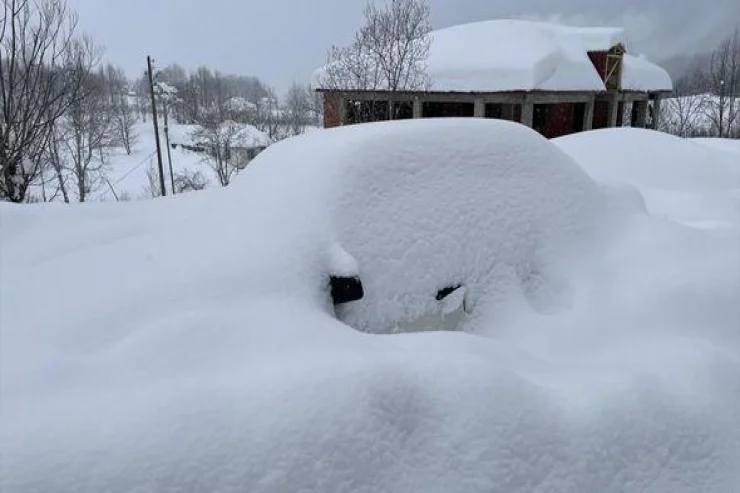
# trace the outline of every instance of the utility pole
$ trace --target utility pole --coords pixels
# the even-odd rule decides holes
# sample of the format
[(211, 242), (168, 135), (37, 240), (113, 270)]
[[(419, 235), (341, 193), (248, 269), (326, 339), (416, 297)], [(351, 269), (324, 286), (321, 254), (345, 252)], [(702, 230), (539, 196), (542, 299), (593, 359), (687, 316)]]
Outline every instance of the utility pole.
[(156, 100), (154, 90), (153, 77), (152, 60), (150, 56), (147, 56), (148, 76), (150, 89), (152, 108), (153, 122), (157, 152), (160, 187), (161, 195), (166, 197), (166, 191), (163, 166), (162, 160), (161, 147), (158, 129), (158, 122), (156, 108)]
[(164, 122), (164, 130), (167, 152), (168, 163), (171, 185), (172, 195), (176, 194), (174, 178), (171, 155), (169, 135), (168, 122), (168, 109), (167, 105), (166, 98), (163, 98)]

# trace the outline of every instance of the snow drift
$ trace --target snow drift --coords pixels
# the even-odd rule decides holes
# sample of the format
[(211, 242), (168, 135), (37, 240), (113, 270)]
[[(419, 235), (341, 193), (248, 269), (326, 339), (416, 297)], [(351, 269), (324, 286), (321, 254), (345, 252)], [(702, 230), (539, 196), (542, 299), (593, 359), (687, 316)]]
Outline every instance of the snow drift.
[[(384, 123), (317, 132), (270, 147), (228, 188), (149, 202), (86, 205), (79, 208), (0, 206), (0, 303), (2, 411), (2, 491), (249, 491), (256, 492), (405, 491), (733, 491), (740, 483), (740, 340), (735, 296), (740, 288), (737, 237), (725, 230), (702, 231), (645, 215), (637, 195), (597, 184), (560, 150), (530, 130), (514, 124), (470, 119)], [(455, 281), (476, 301), (464, 331), (382, 336), (355, 331), (335, 317), (326, 286), (330, 273), (360, 273), (369, 296), (339, 315), (362, 330), (386, 331), (395, 319), (424, 310), (437, 289)]]
[(627, 183), (637, 187), (645, 198), (648, 208), (655, 214), (695, 226), (740, 226), (740, 160), (733, 150), (732, 141), (715, 143), (710, 139), (685, 139), (649, 130), (618, 128), (594, 131), (555, 139), (555, 143), (579, 162), (590, 175), (600, 181), (614, 183)]

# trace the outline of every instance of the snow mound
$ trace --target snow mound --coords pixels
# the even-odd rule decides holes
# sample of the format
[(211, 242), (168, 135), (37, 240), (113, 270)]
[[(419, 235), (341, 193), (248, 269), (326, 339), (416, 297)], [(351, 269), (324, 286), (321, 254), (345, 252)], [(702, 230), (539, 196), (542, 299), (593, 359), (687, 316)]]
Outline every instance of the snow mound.
[[(444, 305), (434, 295), (444, 288), (463, 286), (466, 290), (466, 302), (470, 307), (492, 294), (528, 284), (533, 276), (545, 276), (553, 256), (565, 254), (557, 247), (587, 233), (602, 216), (607, 205), (603, 191), (568, 157), (530, 129), (511, 122), (455, 119), (368, 125), (342, 128), (276, 145), (254, 162), (235, 187), (247, 196), (257, 187), (266, 188), (260, 181), (266, 175), (280, 177), (280, 188), (291, 190), (316, 186), (303, 205), (292, 202), (303, 210), (323, 201), (326, 208), (321, 214), (334, 240), (357, 262), (366, 295), (363, 300), (340, 307), (339, 317), (354, 327), (368, 332), (389, 332), (426, 314), (444, 312)], [(296, 159), (302, 160), (297, 172)]]
[(733, 156), (707, 148), (694, 141), (650, 130), (633, 128), (605, 129), (558, 138), (553, 141), (582, 164), (590, 175), (601, 181), (625, 181), (650, 187), (680, 190), (708, 189), (715, 190), (732, 189), (740, 187), (740, 166)]
[(714, 138), (696, 138), (691, 141), (711, 148), (733, 153), (740, 154), (740, 139)]
[[(553, 145), (524, 126), (470, 119), (387, 123), (317, 132), (269, 147), (230, 187), (152, 201), (67, 207), (0, 205), (0, 388), (2, 395), (0, 490), (18, 492), (181, 491), (328, 492), (652, 491), (657, 492), (735, 491), (740, 483), (740, 315), (737, 310), (740, 258), (734, 233), (683, 227), (638, 213), (639, 195), (598, 185)], [(371, 292), (384, 279), (405, 281), (366, 301), (385, 311), (405, 289), (413, 306), (418, 293), (436, 290), (473, 267), (501, 272), (503, 276), (464, 278), (465, 287), (446, 298), (441, 309), (447, 314), (466, 297), (501, 291), (493, 303), (477, 302), (469, 327), (475, 334), (441, 332), (376, 336), (353, 330), (334, 316), (327, 288), (329, 274), (360, 274)], [(515, 264), (543, 267), (522, 284)], [(345, 315), (361, 322), (367, 316), (361, 306)], [(376, 263), (370, 252), (399, 257)]]
[(645, 198), (649, 211), (695, 226), (740, 224), (740, 162), (732, 151), (717, 148), (698, 139), (684, 139), (651, 130), (619, 128), (593, 131), (559, 138), (553, 141), (581, 164), (590, 175), (599, 181), (627, 183), (637, 187)]

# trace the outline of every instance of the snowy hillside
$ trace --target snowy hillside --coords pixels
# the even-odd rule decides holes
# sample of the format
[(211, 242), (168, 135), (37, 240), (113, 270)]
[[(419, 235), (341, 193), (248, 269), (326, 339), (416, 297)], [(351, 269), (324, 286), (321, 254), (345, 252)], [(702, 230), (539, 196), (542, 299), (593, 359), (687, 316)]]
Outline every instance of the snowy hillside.
[[(124, 201), (152, 198), (152, 188), (158, 193), (159, 187), (155, 137), (152, 122), (139, 122), (134, 125), (133, 132), (135, 136), (131, 154), (127, 154), (123, 147), (115, 147), (107, 150), (103, 165), (92, 175), (93, 190), (89, 200), (96, 201)], [(173, 172), (176, 177), (180, 175), (195, 178), (206, 187), (219, 186), (217, 175), (203, 152), (194, 152), (182, 146), (203, 146), (203, 142), (197, 142), (195, 135), (201, 127), (197, 125), (187, 125), (170, 123), (169, 130), (171, 147), (170, 151)], [(266, 147), (272, 142), (267, 135), (251, 125), (239, 124), (238, 133), (233, 139), (233, 145), (247, 147)], [(160, 123), (160, 134), (162, 149), (162, 157), (168, 194), (171, 193), (171, 182), (162, 121)], [(33, 190), (37, 197), (41, 195), (41, 186), (37, 185)], [(56, 200), (62, 200), (59, 195)]]
[[(314, 132), (270, 146), (227, 187), (147, 201), (69, 206), (0, 204), (0, 382), (2, 390), (0, 490), (16, 492), (154, 491), (430, 493), (469, 492), (734, 492), (740, 484), (740, 248), (740, 168), (729, 151), (652, 132), (620, 129), (585, 133), (553, 143), (517, 123), (470, 118), (377, 123)], [(366, 296), (335, 310), (329, 290), (330, 276), (358, 276)], [(430, 329), (454, 312), (453, 331), (402, 333), (408, 322)]]
[[(152, 198), (151, 190), (150, 175), (158, 180), (156, 147), (152, 122), (136, 124), (135, 131), (138, 137), (131, 154), (127, 155), (122, 148), (115, 149), (106, 168), (105, 172), (116, 195), (131, 199)], [(193, 172), (200, 172), (209, 184), (213, 184), (215, 179), (212, 171), (204, 161), (204, 154), (188, 151), (179, 147), (170, 150), (172, 158), (174, 173), (186, 171)], [(193, 130), (193, 126), (171, 125), (171, 143), (190, 143), (189, 133)], [(112, 190), (107, 186), (100, 189), (94, 196), (101, 201), (116, 200)], [(163, 155), (163, 164), (166, 175), (166, 183), (170, 185), (170, 179), (164, 138), (162, 135)], [(155, 180), (155, 189), (159, 182)]]

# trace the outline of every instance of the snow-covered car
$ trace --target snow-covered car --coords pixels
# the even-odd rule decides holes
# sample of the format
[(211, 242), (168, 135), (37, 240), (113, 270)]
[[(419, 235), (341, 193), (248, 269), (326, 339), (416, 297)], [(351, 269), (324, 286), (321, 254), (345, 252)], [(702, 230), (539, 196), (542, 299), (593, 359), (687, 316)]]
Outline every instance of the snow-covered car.
[[(597, 183), (573, 157), (591, 140), (551, 143), (520, 124), (471, 118), (378, 123), (315, 132), (270, 146), (226, 189), (124, 204), (0, 206), (0, 448), (0, 491), (437, 492), (735, 491), (740, 483), (740, 318), (735, 297), (740, 290), (737, 228), (701, 229), (651, 214), (638, 186)], [(651, 144), (644, 144), (645, 167), (650, 167)], [(703, 171), (713, 174), (708, 146)], [(620, 151), (603, 142), (607, 156)]]

